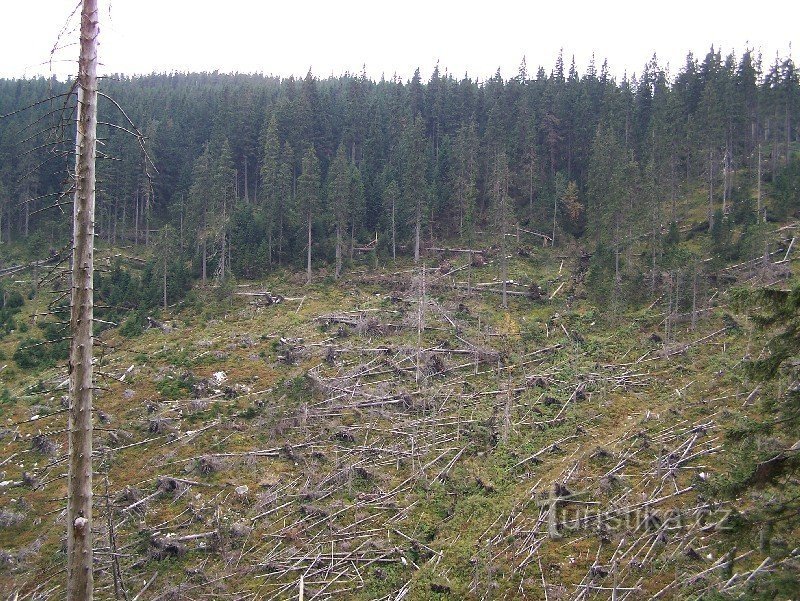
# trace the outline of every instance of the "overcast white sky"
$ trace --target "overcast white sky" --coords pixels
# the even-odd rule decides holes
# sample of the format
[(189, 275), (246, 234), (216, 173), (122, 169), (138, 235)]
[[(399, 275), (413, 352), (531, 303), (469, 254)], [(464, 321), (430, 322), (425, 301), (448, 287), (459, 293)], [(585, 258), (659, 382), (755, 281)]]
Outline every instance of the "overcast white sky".
[[(504, 77), (514, 76), (524, 55), (531, 75), (541, 63), (550, 72), (559, 48), (563, 48), (567, 67), (573, 54), (581, 74), (595, 52), (598, 68), (606, 57), (613, 75), (638, 72), (655, 51), (662, 65), (669, 63), (673, 74), (682, 66), (689, 50), (702, 58), (711, 44), (740, 54), (747, 45), (761, 50), (768, 65), (778, 51), (784, 57), (800, 30), (800, 3), (796, 0), (741, 0), (577, 1), (544, 2), (499, 0), (469, 1), (408, 0), (395, 2), (356, 0), (101, 0), (101, 60), (104, 73), (140, 73), (179, 71), (259, 72), (281, 75), (305, 75), (309, 68), (320, 77), (360, 71), (363, 64), (371, 78), (390, 77), (395, 73), (406, 80), (418, 65), (426, 79), (436, 63), (459, 78), (467, 71), (472, 78), (486, 79), (499, 67)], [(48, 74), (50, 51), (78, 0), (0, 0), (0, 78)], [(59, 75), (74, 72), (77, 18), (72, 18), (70, 32), (62, 41), (70, 44), (55, 54), (52, 70)]]

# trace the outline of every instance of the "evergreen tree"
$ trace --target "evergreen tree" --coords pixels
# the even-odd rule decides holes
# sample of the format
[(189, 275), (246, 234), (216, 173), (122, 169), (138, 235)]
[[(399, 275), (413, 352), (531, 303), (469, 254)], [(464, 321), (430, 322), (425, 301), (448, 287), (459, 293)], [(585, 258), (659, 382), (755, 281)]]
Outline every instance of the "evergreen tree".
[(236, 200), (236, 172), (234, 168), (229, 144), (226, 138), (222, 143), (217, 156), (213, 159), (212, 188), (212, 194), (213, 202), (219, 210), (212, 220), (212, 226), (215, 240), (218, 245), (220, 257), (217, 270), (219, 277), (223, 280), (229, 275), (230, 257), (229, 231), (230, 217), (235, 208)]
[(365, 207), (365, 191), (360, 169), (354, 164), (350, 164), (349, 169), (348, 194), (349, 198), (350, 251), (350, 258), (352, 261), (356, 236), (363, 224), (363, 214)]
[(155, 250), (156, 260), (161, 278), (162, 282), (162, 305), (165, 312), (168, 307), (168, 281), (170, 270), (170, 263), (174, 260), (177, 249), (175, 244), (176, 240), (176, 233), (174, 228), (171, 224), (166, 224), (160, 229)]
[(190, 227), (196, 234), (197, 246), (200, 252), (201, 264), (201, 277), (204, 284), (207, 280), (207, 270), (209, 241), (213, 239), (213, 217), (214, 211), (212, 189), (212, 175), (211, 156), (207, 144), (203, 152), (197, 159), (194, 165), (192, 183), (189, 193), (189, 202), (191, 209)]
[(491, 193), (495, 211), (496, 225), (500, 242), (502, 289), (502, 308), (507, 308), (508, 261), (507, 242), (513, 219), (512, 203), (508, 193), (510, 175), (507, 155), (505, 151), (495, 151), (493, 160), (492, 189)]
[(340, 144), (328, 174), (328, 202), (333, 218), (336, 238), (335, 247), (335, 278), (339, 278), (341, 272), (343, 251), (343, 234), (351, 217), (350, 194), (350, 186), (349, 165), (342, 145)]
[(456, 167), (453, 180), (453, 195), (457, 199), (458, 217), (458, 230), (460, 238), (471, 238), (474, 229), (477, 198), (478, 193), (477, 186), (477, 176), (478, 172), (476, 152), (477, 148), (477, 136), (475, 124), (471, 123), (460, 127), (456, 136)]
[(397, 253), (397, 228), (398, 220), (397, 216), (400, 197), (400, 191), (395, 180), (392, 179), (385, 187), (382, 194), (384, 212), (389, 225), (391, 240), (392, 258), (396, 261)]
[(426, 217), (429, 190), (426, 175), (426, 145), (424, 133), (424, 126), (421, 118), (417, 117), (404, 131), (402, 145), (403, 169), (403, 203), (413, 212), (414, 242), (414, 261), (418, 264), (420, 257), (420, 249), (423, 221)]
[(302, 171), (297, 184), (297, 201), (298, 211), (302, 217), (302, 221), (305, 226), (307, 238), (307, 280), (310, 284), (312, 276), (312, 232), (315, 215), (321, 204), (321, 188), (320, 167), (314, 146), (309, 146), (302, 160)]
[(284, 194), (282, 173), (285, 168), (282, 162), (281, 149), (276, 118), (273, 114), (267, 127), (263, 147), (263, 152), (261, 166), (261, 197), (268, 241), (268, 261), (272, 263), (273, 241), (277, 228), (279, 238), (282, 234), (281, 208)]

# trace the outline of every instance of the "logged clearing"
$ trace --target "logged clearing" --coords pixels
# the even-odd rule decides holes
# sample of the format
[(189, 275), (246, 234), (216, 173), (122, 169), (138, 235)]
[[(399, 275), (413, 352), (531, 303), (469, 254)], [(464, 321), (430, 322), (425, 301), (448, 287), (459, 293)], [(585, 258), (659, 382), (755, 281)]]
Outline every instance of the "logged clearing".
[[(95, 464), (95, 559), (98, 598), (155, 599), (611, 599), (688, 598), (714, 593), (752, 595), (763, 575), (790, 582), (797, 567), (797, 532), (791, 520), (754, 530), (746, 516), (769, 501), (774, 480), (736, 496), (721, 492), (739, 468), (736, 444), (725, 435), (746, 418), (763, 419), (762, 397), (773, 388), (747, 379), (742, 362), (761, 353), (767, 336), (733, 301), (729, 290), (709, 284), (691, 315), (667, 310), (666, 299), (635, 311), (598, 306), (587, 301), (584, 263), (578, 248), (533, 249), (509, 261), (509, 309), (502, 309), (497, 253), (478, 267), (459, 253), (430, 252), (422, 265), (354, 266), (340, 281), (322, 280), (307, 287), (290, 272), (230, 289), (200, 289), (192, 301), (164, 313), (142, 334), (128, 339), (111, 327), (96, 340)], [(59, 366), (29, 374), (5, 361), (2, 448), (0, 588), (14, 599), (60, 598), (63, 593), (66, 471), (65, 370)], [(727, 271), (747, 285), (774, 276), (775, 267), (755, 262)], [(26, 304), (20, 320), (34, 321), (50, 298), (44, 292)], [(776, 440), (754, 437), (749, 444), (776, 446)], [(1, 349), (10, 358), (15, 346), (10, 338)]]

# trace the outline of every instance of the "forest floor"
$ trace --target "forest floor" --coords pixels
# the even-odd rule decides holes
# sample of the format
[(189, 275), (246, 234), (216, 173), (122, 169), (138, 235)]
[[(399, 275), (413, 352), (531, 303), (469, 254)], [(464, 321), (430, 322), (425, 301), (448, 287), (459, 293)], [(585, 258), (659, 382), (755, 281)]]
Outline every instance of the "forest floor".
[[(770, 499), (770, 486), (735, 498), (717, 492), (739, 461), (725, 434), (744, 418), (762, 419), (764, 388), (746, 378), (742, 362), (761, 353), (766, 337), (724, 289), (707, 289), (697, 314), (666, 315), (666, 298), (634, 311), (589, 303), (579, 248), (534, 249), (509, 261), (509, 309), (501, 308), (498, 256), (473, 269), (461, 254), (429, 253), (422, 268), (406, 263), (378, 268), (355, 265), (338, 282), (329, 278), (310, 285), (289, 272), (220, 292), (200, 289), (192, 303), (161, 314), (158, 325), (131, 339), (112, 327), (98, 336), (94, 490), (97, 599), (397, 599), (545, 599), (757, 598), (783, 577), (782, 599), (796, 593), (799, 533), (788, 525), (763, 534), (741, 526), (749, 511)], [(6, 599), (63, 599), (66, 477), (65, 369), (22, 370), (11, 359), (21, 332), (0, 341), (3, 428), (0, 432), (0, 590)], [(32, 324), (51, 299), (43, 292), (25, 305), (18, 321)], [(756, 263), (735, 272), (744, 285), (772, 283)]]

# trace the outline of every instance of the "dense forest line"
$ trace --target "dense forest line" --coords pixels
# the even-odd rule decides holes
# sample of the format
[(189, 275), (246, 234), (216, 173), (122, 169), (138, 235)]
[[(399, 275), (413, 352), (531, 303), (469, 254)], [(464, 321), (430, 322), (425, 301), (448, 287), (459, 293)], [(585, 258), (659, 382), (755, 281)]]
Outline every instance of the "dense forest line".
[[(643, 277), (671, 264), (690, 265), (692, 257), (664, 253), (670, 239), (677, 240), (676, 200), (691, 194), (706, 194), (705, 228), (711, 230), (715, 255), (727, 258), (760, 252), (759, 222), (783, 218), (796, 207), (800, 169), (792, 156), (800, 122), (800, 78), (792, 58), (777, 58), (768, 66), (750, 50), (738, 57), (712, 48), (701, 61), (691, 55), (674, 78), (653, 57), (638, 76), (617, 80), (592, 62), (582, 74), (559, 55), (549, 75), (542, 66), (531, 76), (523, 59), (517, 76), (506, 80), (499, 73), (487, 81), (458, 79), (436, 67), (426, 83), (417, 71), (411, 81), (369, 79), (363, 74), (319, 79), (310, 72), (302, 79), (215, 73), (108, 77), (102, 84), (97, 235), (111, 244), (155, 246), (164, 271), (179, 269), (200, 278), (259, 277), (277, 265), (331, 265), (337, 274), (359, 248), (387, 257), (403, 254), (419, 259), (420, 250), (438, 241), (460, 239), (467, 245), (480, 233), (498, 243), (511, 234), (558, 245), (564, 239), (581, 239), (592, 253), (597, 283), (640, 290)], [(55, 80), (0, 80), (0, 164), (0, 239), (5, 242), (24, 239), (39, 252), (56, 252), (68, 239), (68, 220), (63, 217), (71, 155), (69, 116), (75, 105), (70, 89)], [(131, 133), (135, 123), (143, 135), (141, 140)], [(771, 204), (764, 202), (770, 185)]]
[[(430, 79), (372, 81), (364, 75), (302, 79), (214, 73), (108, 77), (102, 81), (97, 206), (92, 214), (91, 193), (77, 194), (75, 249), (91, 239), (90, 217), (96, 216), (97, 251), (70, 252), (73, 183), (95, 181), (75, 161), (75, 88), (54, 79), (0, 80), (0, 277), (0, 321), (0, 436), (6, 449), (0, 498), (0, 590), (34, 599), (57, 594), (76, 551), (73, 534), (90, 542), (83, 556), (101, 594), (118, 598), (245, 598), (460, 599), (617, 597), (788, 598), (798, 583), (798, 419), (800, 415), (797, 258), (800, 218), (800, 74), (790, 57), (766, 65), (750, 50), (739, 57), (712, 49), (701, 61), (690, 55), (674, 77), (651, 58), (639, 76), (616, 78), (593, 62), (582, 74), (559, 55), (553, 69), (477, 81), (434, 70)], [(74, 483), (84, 484), (85, 509), (75, 513)], [(78, 117), (78, 148), (95, 146)]]

